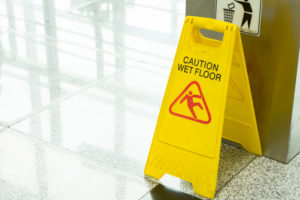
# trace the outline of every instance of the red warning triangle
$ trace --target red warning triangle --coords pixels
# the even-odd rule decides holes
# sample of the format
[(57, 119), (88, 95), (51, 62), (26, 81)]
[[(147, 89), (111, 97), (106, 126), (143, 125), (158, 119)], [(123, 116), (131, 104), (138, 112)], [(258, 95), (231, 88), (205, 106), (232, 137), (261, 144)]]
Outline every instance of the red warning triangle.
[(173, 115), (180, 117), (198, 122), (205, 124), (209, 124), (211, 121), (211, 116), (204, 96), (200, 87), (199, 83), (195, 81), (190, 82), (186, 87), (179, 95), (170, 106), (169, 108), (169, 112)]

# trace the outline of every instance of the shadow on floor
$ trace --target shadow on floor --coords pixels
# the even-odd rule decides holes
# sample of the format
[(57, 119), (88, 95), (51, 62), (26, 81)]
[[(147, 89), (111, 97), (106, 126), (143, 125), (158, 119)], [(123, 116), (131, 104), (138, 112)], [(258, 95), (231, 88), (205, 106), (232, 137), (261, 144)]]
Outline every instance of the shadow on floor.
[(199, 200), (199, 199), (195, 197), (182, 192), (179, 192), (166, 187), (162, 185), (158, 185), (147, 194), (142, 200), (180, 200)]

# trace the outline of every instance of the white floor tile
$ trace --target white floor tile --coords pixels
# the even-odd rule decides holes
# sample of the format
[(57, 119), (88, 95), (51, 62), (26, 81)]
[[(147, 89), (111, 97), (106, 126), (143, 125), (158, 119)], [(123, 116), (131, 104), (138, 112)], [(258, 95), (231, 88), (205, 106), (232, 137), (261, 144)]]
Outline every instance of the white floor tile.
[(116, 169), (111, 168), (77, 155), (44, 143), (7, 129), (4, 134), (0, 134), (0, 200), (22, 200), (45, 199), (55, 200), (98, 199), (138, 199), (155, 186), (155, 183), (140, 177), (133, 176)]

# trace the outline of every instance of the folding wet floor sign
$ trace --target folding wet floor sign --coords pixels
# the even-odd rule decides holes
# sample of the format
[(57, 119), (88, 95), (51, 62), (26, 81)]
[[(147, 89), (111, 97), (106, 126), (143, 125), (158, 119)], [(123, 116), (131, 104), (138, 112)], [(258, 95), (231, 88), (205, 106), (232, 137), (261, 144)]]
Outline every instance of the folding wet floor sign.
[[(159, 179), (166, 173), (183, 179), (192, 183), (195, 193), (210, 198), (214, 197), (217, 179), (221, 141), (222, 137), (241, 144), (247, 151), (260, 155), (262, 154), (252, 99), (239, 29), (236, 25), (211, 19), (196, 17), (186, 17), (163, 101), (157, 123), (145, 170), (146, 175)], [(201, 29), (224, 33), (222, 41), (217, 40), (203, 36)]]

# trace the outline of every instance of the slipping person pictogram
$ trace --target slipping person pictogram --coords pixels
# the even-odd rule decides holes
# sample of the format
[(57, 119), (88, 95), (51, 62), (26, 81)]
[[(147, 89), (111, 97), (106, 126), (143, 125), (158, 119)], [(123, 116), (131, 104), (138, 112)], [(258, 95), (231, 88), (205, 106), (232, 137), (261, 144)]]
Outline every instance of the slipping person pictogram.
[(247, 21), (248, 25), (248, 29), (250, 29), (251, 21), (252, 17), (252, 13), (253, 13), (251, 5), (249, 1), (249, 0), (240, 1), (238, 0), (233, 0), (236, 2), (242, 5), (244, 10), (244, 13), (241, 26), (242, 28), (243, 26)]
[[(188, 84), (185, 88), (177, 97), (172, 103), (169, 108), (169, 112), (173, 115), (190, 120), (197, 122), (199, 122), (205, 124), (209, 124), (211, 121), (211, 117), (209, 109), (207, 105), (206, 101), (199, 84), (197, 81), (192, 81), (192, 82)], [(201, 109), (196, 110), (194, 109), (198, 107)], [(186, 100), (186, 104), (184, 103)]]
[(194, 100), (192, 99), (197, 98), (201, 99), (201, 96), (199, 95), (193, 95), (192, 91), (189, 91), (189, 92), (180, 102), (181, 105), (185, 100), (187, 101), (187, 105), (190, 111), (195, 119), (198, 119), (195, 113), (194, 108), (194, 107), (198, 106), (202, 111), (203, 109), (203, 108), (200, 103), (196, 102), (198, 103), (194, 103)]

